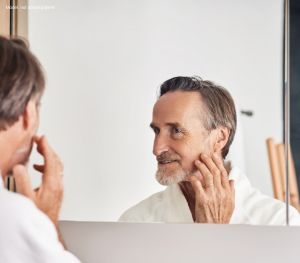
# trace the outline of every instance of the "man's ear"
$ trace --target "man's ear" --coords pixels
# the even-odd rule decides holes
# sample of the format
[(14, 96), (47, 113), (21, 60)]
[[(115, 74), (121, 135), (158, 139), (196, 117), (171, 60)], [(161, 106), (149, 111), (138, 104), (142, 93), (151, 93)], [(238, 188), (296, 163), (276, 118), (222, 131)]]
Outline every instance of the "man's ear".
[(226, 127), (218, 127), (217, 129), (216, 140), (214, 146), (214, 152), (221, 152), (225, 145), (227, 144), (230, 133), (230, 130)]
[(30, 100), (27, 104), (24, 112), (22, 116), (23, 118), (23, 126), (24, 130), (32, 130), (36, 128), (37, 120), (38, 117), (37, 110), (36, 102), (34, 100)]

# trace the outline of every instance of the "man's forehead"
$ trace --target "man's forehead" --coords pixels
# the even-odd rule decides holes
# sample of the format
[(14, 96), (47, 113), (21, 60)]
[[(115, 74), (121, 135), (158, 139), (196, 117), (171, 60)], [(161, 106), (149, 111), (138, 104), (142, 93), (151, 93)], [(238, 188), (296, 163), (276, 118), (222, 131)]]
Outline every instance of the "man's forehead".
[(202, 108), (202, 104), (201, 97), (199, 93), (195, 91), (190, 92), (180, 91), (175, 91), (173, 92), (169, 92), (160, 97), (154, 106), (153, 111), (153, 121), (156, 122), (164, 121), (165, 122), (185, 122), (191, 118), (199, 118), (199, 112), (201, 115)]

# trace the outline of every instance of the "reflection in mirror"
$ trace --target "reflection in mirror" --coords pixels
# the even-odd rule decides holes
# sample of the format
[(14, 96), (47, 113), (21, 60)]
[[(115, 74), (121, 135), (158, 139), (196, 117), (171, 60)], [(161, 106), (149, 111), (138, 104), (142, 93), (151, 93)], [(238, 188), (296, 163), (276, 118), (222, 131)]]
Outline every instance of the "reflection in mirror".
[[(194, 1), (92, 1), (86, 6), (80, 1), (60, 1), (48, 0), (43, 3), (55, 7), (49, 10), (29, 9), (29, 39), (32, 51), (38, 56), (47, 73), (47, 87), (41, 110), (41, 123), (40, 132), (46, 134), (64, 162), (65, 195), (61, 220), (107, 221), (174, 222), (238, 223), (245, 224), (285, 224), (285, 203), (274, 200), (265, 141), (270, 136), (279, 142), (283, 135), (282, 95), (283, 1), (250, 1), (230, 0), (213, 2), (208, 0)], [(296, 224), (300, 222), (297, 212), (292, 210), (291, 220)], [(174, 78), (178, 76), (201, 76), (193, 78)], [(34, 152), (32, 162), (36, 162), (39, 156)], [(39, 5), (39, 1), (31, 0), (30, 5)]]
[(299, 107), (300, 97), (299, 86), (300, 80), (299, 76), (300, 64), (300, 54), (298, 49), (300, 42), (300, 32), (299, 28), (300, 18), (300, 5), (299, 1), (291, 0), (290, 3), (290, 28), (289, 32), (290, 46), (290, 64), (290, 98), (289, 102), (290, 116), (290, 137), (291, 151), (290, 162), (289, 171), (290, 169), (289, 178), (289, 184), (290, 204), (294, 207), (300, 212), (299, 199), (299, 193), (298, 188), (300, 181), (299, 173), (300, 169), (300, 139), (299, 141), (300, 127), (299, 117), (300, 111)]

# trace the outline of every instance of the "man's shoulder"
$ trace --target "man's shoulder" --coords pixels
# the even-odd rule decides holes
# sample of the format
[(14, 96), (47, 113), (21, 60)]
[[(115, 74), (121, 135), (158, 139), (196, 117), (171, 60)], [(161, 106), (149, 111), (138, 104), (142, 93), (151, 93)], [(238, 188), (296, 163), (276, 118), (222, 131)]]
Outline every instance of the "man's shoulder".
[(124, 212), (119, 219), (119, 221), (128, 222), (140, 222), (151, 221), (151, 218), (156, 214), (155, 212), (161, 207), (166, 189), (164, 190), (156, 193), (141, 201), (135, 205)]
[(45, 214), (39, 210), (31, 200), (19, 194), (10, 192), (3, 188), (4, 189), (0, 189), (0, 207), (1, 211), (0, 222), (0, 229), (1, 233), (0, 238), (0, 247), (6, 249), (0, 250), (0, 262), (79, 262), (75, 257), (65, 250), (60, 242), (59, 242), (55, 226)]

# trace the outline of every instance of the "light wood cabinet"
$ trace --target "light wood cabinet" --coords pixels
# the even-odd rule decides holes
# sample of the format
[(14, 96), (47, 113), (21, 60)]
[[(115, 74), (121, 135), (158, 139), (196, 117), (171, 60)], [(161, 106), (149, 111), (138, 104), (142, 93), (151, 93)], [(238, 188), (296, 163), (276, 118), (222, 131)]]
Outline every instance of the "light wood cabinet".
[(15, 36), (21, 37), (27, 39), (28, 37), (28, 0), (12, 0), (14, 1), (6, 0), (0, 0), (0, 34), (6, 36), (6, 37)]

